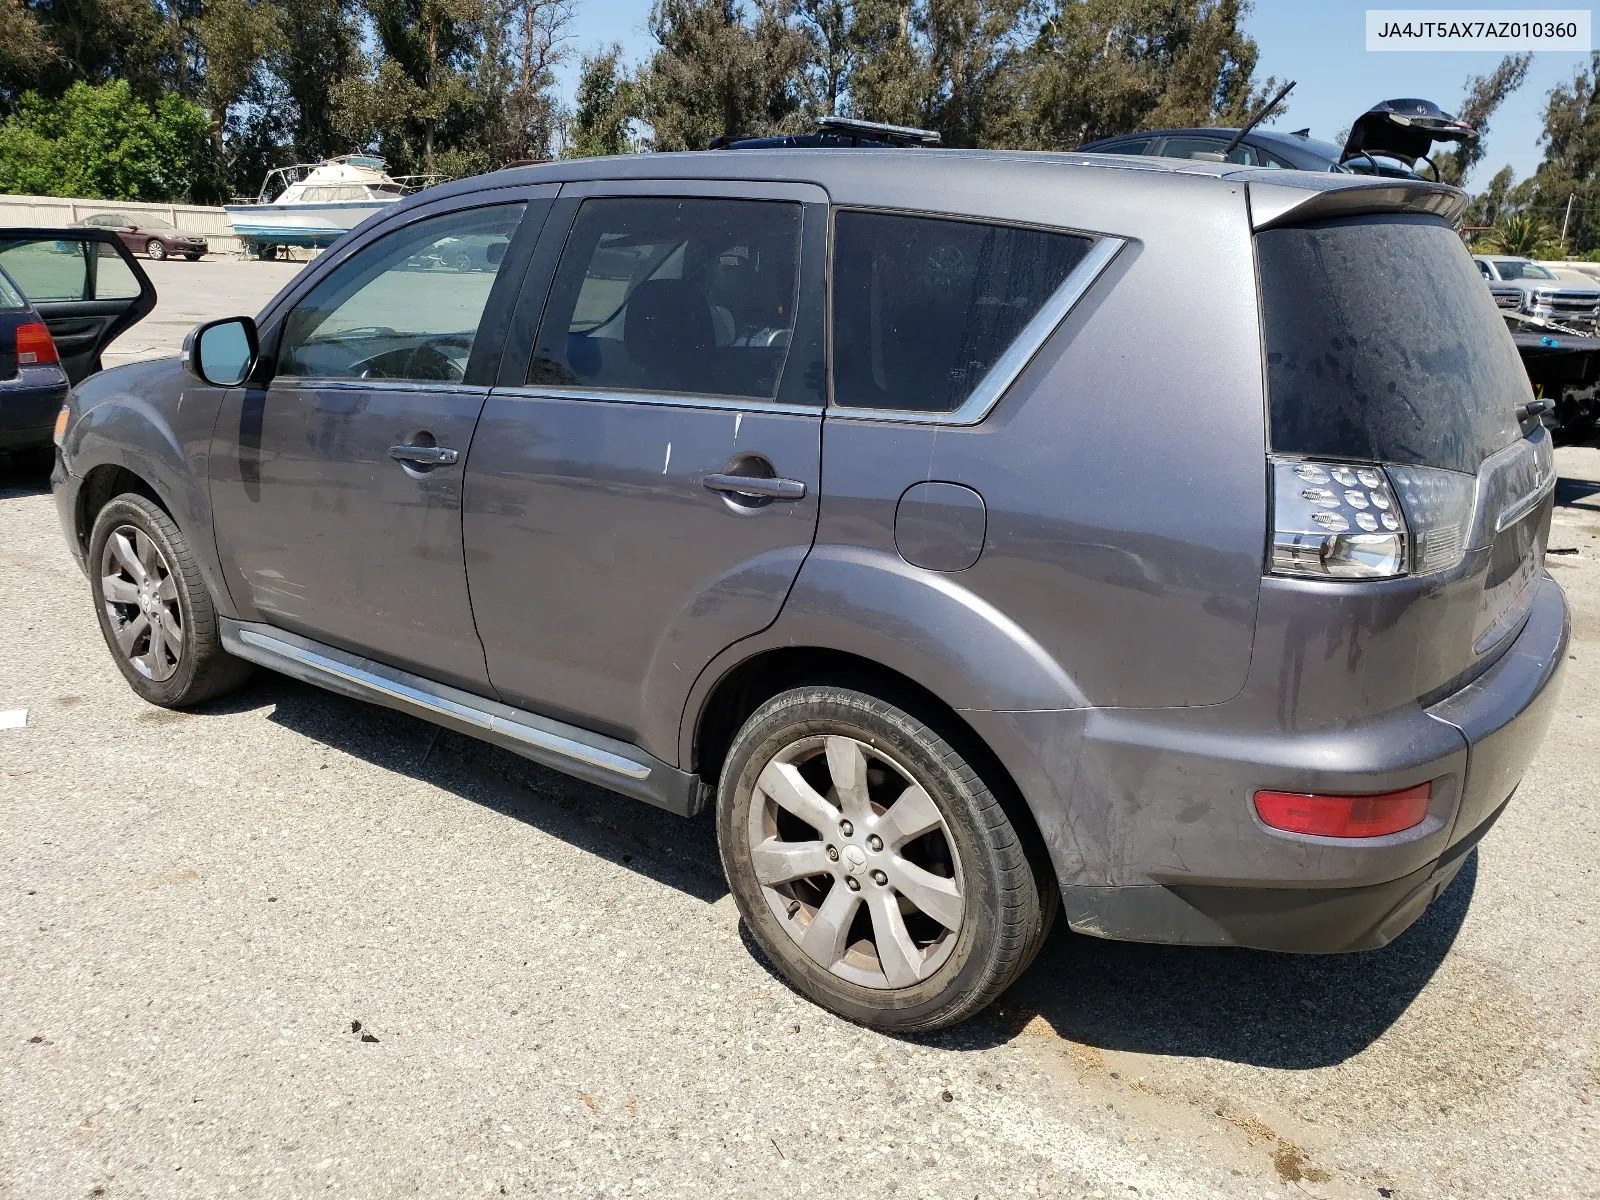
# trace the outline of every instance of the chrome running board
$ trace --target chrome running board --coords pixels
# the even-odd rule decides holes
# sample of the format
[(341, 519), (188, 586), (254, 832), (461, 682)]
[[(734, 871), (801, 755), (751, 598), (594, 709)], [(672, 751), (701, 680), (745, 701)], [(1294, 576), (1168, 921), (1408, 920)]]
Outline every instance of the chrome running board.
[(228, 653), (326, 689), (391, 707), (506, 748), (549, 767), (686, 816), (696, 815), (704, 806), (704, 790), (698, 776), (678, 770), (635, 746), (487, 699), (272, 627), (222, 618), (222, 642)]

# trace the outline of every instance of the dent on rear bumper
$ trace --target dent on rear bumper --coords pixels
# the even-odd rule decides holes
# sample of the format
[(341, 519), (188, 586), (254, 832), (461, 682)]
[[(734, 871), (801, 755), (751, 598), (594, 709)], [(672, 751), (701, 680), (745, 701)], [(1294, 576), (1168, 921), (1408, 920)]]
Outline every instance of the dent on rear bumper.
[[(1244, 703), (1196, 709), (964, 713), (1005, 762), (1037, 816), (1060, 881), (1070, 924), (1081, 932), (1126, 939), (1308, 950), (1360, 949), (1387, 941), (1415, 919), (1454, 873), (1467, 843), (1487, 831), (1539, 747), (1557, 704), (1570, 633), (1565, 598), (1553, 580), (1544, 576), (1525, 627), (1502, 659), (1467, 687), (1426, 709), (1414, 701), (1375, 717), (1351, 722), (1295, 720), (1295, 714)], [(1434, 784), (1434, 805), (1422, 826), (1385, 838), (1352, 840), (1304, 837), (1270, 830), (1255, 817), (1252, 798), (1257, 789), (1358, 793), (1394, 790), (1427, 781)]]

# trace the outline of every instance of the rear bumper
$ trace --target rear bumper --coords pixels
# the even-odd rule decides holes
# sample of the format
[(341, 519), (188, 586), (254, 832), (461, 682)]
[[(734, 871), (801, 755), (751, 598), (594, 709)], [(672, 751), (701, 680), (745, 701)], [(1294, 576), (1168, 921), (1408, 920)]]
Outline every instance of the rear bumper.
[[(59, 371), (44, 367), (34, 369), (24, 367), (17, 379), (0, 383), (0, 450), (24, 449), (51, 445), (55, 420), (69, 393), (69, 385)], [(32, 383), (28, 377), (37, 373), (46, 377), (38, 383)]]
[[(1133, 712), (966, 714), (1006, 759), (1037, 813), (1060, 880), (1067, 919), (1075, 931), (1113, 939), (1323, 953), (1380, 947), (1408, 927), (1453, 878), (1469, 851), (1497, 820), (1548, 730), (1560, 693), (1570, 635), (1568, 605), (1549, 575), (1540, 578), (1527, 622), (1502, 657), (1467, 687), (1426, 708), (1414, 703), (1380, 717), (1315, 732), (1245, 731), (1229, 723), (1224, 708)], [(1264, 826), (1253, 810), (1258, 788), (1357, 794), (1396, 790), (1431, 780), (1435, 799), (1426, 820), (1411, 830), (1381, 838), (1341, 839), (1290, 834)], [(1041, 799), (1072, 814), (1052, 823)]]

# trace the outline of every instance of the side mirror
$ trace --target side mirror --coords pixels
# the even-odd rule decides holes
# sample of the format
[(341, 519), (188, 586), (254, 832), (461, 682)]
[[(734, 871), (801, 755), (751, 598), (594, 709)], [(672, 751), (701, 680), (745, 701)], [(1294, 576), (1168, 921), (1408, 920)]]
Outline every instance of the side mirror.
[(232, 387), (243, 383), (253, 371), (259, 356), (258, 334), (254, 320), (249, 317), (236, 317), (209, 322), (196, 327), (186, 338), (183, 349), (183, 363), (188, 370), (203, 382), (218, 387)]

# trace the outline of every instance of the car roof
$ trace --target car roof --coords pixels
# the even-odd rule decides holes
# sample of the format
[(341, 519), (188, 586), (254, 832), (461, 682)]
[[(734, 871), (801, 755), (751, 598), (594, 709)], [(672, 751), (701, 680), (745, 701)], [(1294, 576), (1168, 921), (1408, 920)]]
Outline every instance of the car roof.
[(1503, 255), (1479, 253), (1475, 257), (1491, 262), (1532, 262), (1535, 261), (1525, 256)]
[(1181, 178), (1188, 204), (1208, 195), (1219, 205), (1237, 197), (1240, 184), (1249, 186), (1254, 226), (1258, 229), (1285, 222), (1292, 210), (1296, 220), (1342, 213), (1385, 211), (1428, 212), (1454, 221), (1465, 207), (1466, 193), (1447, 185), (1417, 180), (1244, 166), (1198, 160), (1091, 153), (910, 148), (815, 148), (793, 147), (641, 154), (566, 160), (515, 168), (435, 186), (403, 200), (397, 208), (413, 207), (445, 197), (496, 188), (565, 182), (651, 180), (782, 182), (819, 185), (834, 204), (919, 209), (1003, 218), (1024, 208), (1058, 209), (1063, 185), (1124, 192), (1128, 189), (1170, 190)]

